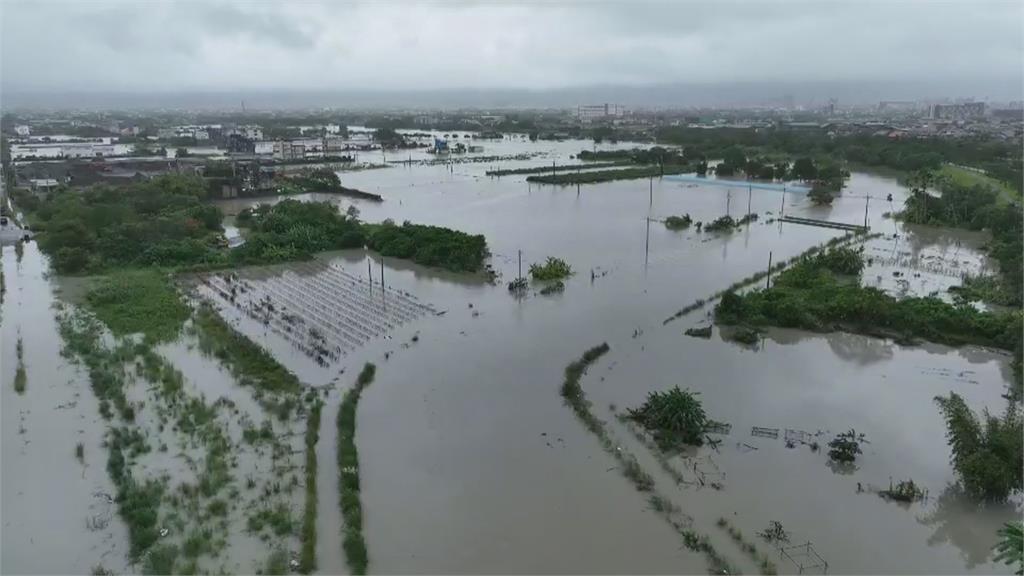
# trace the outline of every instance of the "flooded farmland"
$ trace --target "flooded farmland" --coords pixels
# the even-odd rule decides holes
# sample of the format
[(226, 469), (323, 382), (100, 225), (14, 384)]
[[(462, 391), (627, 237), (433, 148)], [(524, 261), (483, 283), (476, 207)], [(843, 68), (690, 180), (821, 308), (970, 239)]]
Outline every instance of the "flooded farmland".
[[(907, 192), (893, 179), (856, 172), (832, 207), (814, 207), (802, 193), (651, 179), (567, 187), (529, 184), (523, 176), (487, 177), (487, 169), (565, 164), (590, 142), (532, 143), (520, 140), (485, 141), (485, 156), (522, 156), (526, 159), (443, 164), (418, 150), (395, 158), (363, 152), (360, 162), (407, 161), (385, 169), (340, 173), (343, 185), (384, 196), (382, 204), (333, 196), (305, 195), (359, 210), (361, 219), (439, 225), (486, 236), (499, 281), (441, 272), (359, 250), (322, 254), (310, 262), (183, 278), (182, 286), (193, 297), (213, 303), (226, 322), (266, 349), (325, 401), (317, 452), (317, 572), (347, 572), (341, 541), (335, 418), (342, 395), (367, 360), (377, 364), (376, 381), (362, 394), (358, 431), (365, 540), (372, 573), (659, 573), (704, 572), (705, 559), (681, 546), (679, 536), (617, 470), (617, 466), (558, 396), (565, 365), (602, 341), (612, 348), (581, 379), (596, 414), (606, 421), (618, 444), (652, 472), (658, 490), (734, 564), (749, 574), (758, 569), (715, 523), (723, 517), (750, 538), (774, 521), (783, 523), (796, 545), (810, 542), (831, 573), (1002, 573), (1010, 570), (990, 560), (998, 526), (1020, 513), (1013, 507), (972, 507), (955, 492), (943, 422), (932, 398), (955, 390), (973, 408), (998, 410), (1010, 376), (1007, 355), (974, 347), (907, 346), (863, 336), (771, 330), (753, 347), (725, 341), (716, 327), (708, 340), (683, 336), (685, 328), (708, 324), (709, 307), (698, 307), (665, 324), (677, 311), (761, 270), (843, 235), (844, 231), (780, 222), (782, 214), (868, 226), (883, 235), (866, 241), (864, 282), (896, 294), (943, 294), (965, 275), (987, 270), (979, 236), (905, 226), (887, 217), (901, 208)], [(60, 357), (56, 281), (46, 275), (46, 260), (30, 242), (19, 262), (10, 246), (2, 251), (7, 290), (3, 306), (3, 573), (83, 572), (99, 564), (118, 572), (142, 570), (128, 562), (128, 534), (104, 495), (115, 493), (105, 469), (104, 424), (84, 370)], [(236, 501), (215, 533), (224, 543), (217, 553), (200, 555), (200, 569), (245, 572), (261, 568), (271, 542), (297, 552), (294, 530), (262, 538), (246, 529), (248, 510), (266, 505), (266, 494), (298, 516), (302, 489), (273, 491), (273, 479), (299, 475), (304, 414), (272, 424), (275, 446), (247, 444), (243, 437), (266, 419), (265, 406), (187, 328), (179, 340), (156, 347), (155, 352), (182, 374), (188, 396), (231, 403), (215, 420), (236, 452), (224, 498)], [(678, 484), (615, 416), (652, 392), (676, 385), (699, 391), (710, 416), (731, 426), (719, 443), (668, 459), (686, 481)], [(562, 294), (511, 297), (504, 284), (518, 275), (521, 252), (523, 268), (555, 255), (575, 269)], [(853, 427), (870, 441), (854, 469), (838, 469), (807, 443)], [(157, 449), (135, 462), (140, 474), (170, 475), (174, 482), (195, 480), (187, 463), (204, 458), (184, 447), (164, 453)], [(732, 232), (671, 231), (661, 221), (687, 213), (697, 222), (749, 213), (759, 220)], [(928, 499), (907, 506), (883, 500), (876, 491), (907, 477), (928, 489)], [(150, 444), (176, 441), (155, 428), (157, 398), (141, 383), (136, 392), (152, 406)], [(28, 386), (22, 395), (13, 389), (18, 338), (23, 341)], [(780, 555), (774, 563), (782, 573), (797, 572), (798, 565)], [(236, 212), (258, 200), (223, 202), (224, 212)], [(88, 520), (99, 513), (110, 520), (98, 529)], [(84, 443), (84, 462), (75, 457), (76, 442)], [(754, 435), (754, 429), (776, 430), (776, 436)]]

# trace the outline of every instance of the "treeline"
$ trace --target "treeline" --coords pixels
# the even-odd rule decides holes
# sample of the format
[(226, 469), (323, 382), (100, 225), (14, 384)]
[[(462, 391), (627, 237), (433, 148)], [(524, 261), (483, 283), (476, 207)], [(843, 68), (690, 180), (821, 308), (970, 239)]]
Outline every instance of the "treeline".
[(864, 135), (830, 136), (824, 129), (812, 130), (734, 128), (722, 128), (711, 130), (682, 127), (663, 127), (657, 131), (657, 141), (699, 151), (709, 158), (721, 158), (728, 147), (739, 146), (749, 155), (767, 155), (806, 156), (814, 158), (830, 158), (837, 162), (843, 161), (910, 172), (938, 168), (944, 162), (970, 166), (984, 170), (991, 176), (1009, 183), (1019, 192), (1024, 188), (1024, 157), (1019, 146), (986, 138), (904, 138), (894, 139), (883, 136)]
[(42, 196), (25, 191), (15, 191), (15, 203), (29, 215), (29, 223), (37, 230), (40, 247), (49, 255), (56, 270), (64, 274), (91, 273), (119, 267), (169, 266), (216, 263), (224, 260), (221, 212), (218, 208), (204, 202), (207, 198), (206, 186), (200, 178), (183, 176), (163, 176), (150, 180), (117, 187), (97, 186), (79, 192), (61, 188)]
[(246, 242), (231, 252), (231, 261), (241, 264), (271, 263), (310, 258), (315, 252), (349, 248), (362, 248), (365, 244), (365, 234), (359, 221), (353, 217), (341, 214), (333, 204), (325, 202), (304, 202), (288, 199), (273, 205), (261, 204), (253, 208), (243, 210), (236, 218), (237, 225), (247, 229)]
[(475, 272), (480, 270), (489, 254), (485, 238), (481, 235), (472, 235), (442, 227), (411, 224), (407, 220), (399, 227), (389, 220), (385, 220), (381, 225), (366, 224), (366, 245), (384, 256), (408, 259), (425, 266), (434, 266), (457, 272)]
[[(923, 171), (914, 175), (909, 181), (911, 193), (900, 216), (904, 221), (920, 224), (957, 227), (972, 230), (988, 230), (993, 235), (988, 247), (990, 257), (998, 262), (1002, 286), (998, 298), (1003, 303), (1020, 307), (1024, 298), (1024, 216), (1020, 205), (1007, 202), (1002, 199), (999, 192), (992, 187), (980, 184), (969, 186), (938, 177), (930, 171)], [(937, 196), (930, 192), (937, 187), (941, 194)]]
[(438, 227), (404, 224), (400, 227), (388, 222), (379, 225), (363, 224), (354, 213), (340, 214), (334, 204), (285, 200), (273, 205), (262, 204), (240, 212), (235, 222), (247, 231), (245, 243), (234, 249), (228, 248), (221, 224), (224, 217), (217, 206), (207, 203), (207, 189), (201, 178), (185, 176), (164, 176), (120, 187), (99, 186), (80, 191), (61, 189), (40, 196), (27, 191), (15, 192), (15, 200), (38, 232), (39, 245), (51, 258), (56, 272), (63, 274), (99, 273), (124, 268), (162, 267), (194, 270), (241, 265), (273, 263), (310, 258), (315, 252), (368, 246), (388, 256), (411, 259), (415, 262), (461, 272), (478, 272), (489, 254), (484, 237)]

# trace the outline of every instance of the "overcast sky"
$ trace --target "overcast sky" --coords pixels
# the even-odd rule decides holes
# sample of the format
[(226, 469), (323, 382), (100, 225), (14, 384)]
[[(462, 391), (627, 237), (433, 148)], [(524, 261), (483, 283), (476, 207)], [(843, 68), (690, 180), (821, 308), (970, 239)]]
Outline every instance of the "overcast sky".
[(260, 89), (399, 90), (473, 87), (546, 89), (601, 84), (852, 81), (1020, 78), (1024, 58), (1024, 1), (914, 1), (652, 2), (378, 2), (373, 4), (212, 0), (123, 2), (90, 0), (46, 1), (1, 0), (0, 88), (13, 91), (170, 91)]

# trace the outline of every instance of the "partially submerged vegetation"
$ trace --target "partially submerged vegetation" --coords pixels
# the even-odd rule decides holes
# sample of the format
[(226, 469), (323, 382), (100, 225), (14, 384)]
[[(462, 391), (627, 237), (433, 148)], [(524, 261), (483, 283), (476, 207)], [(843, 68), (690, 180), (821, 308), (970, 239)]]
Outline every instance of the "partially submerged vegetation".
[(985, 411), (980, 418), (974, 414), (959, 394), (952, 393), (947, 397), (939, 396), (935, 398), (945, 419), (947, 427), (947, 436), (952, 452), (951, 460), (960, 482), (967, 493), (978, 499), (992, 501), (1004, 501), (1012, 494), (1021, 492), (1024, 488), (1024, 428), (1019, 406), (1013, 401), (1009, 401), (1002, 416), (995, 416)]
[(209, 304), (203, 303), (197, 310), (194, 319), (194, 327), (199, 340), (200, 347), (204, 352), (217, 358), (227, 366), (241, 385), (254, 387), (256, 397), (280, 417), (287, 418), (297, 403), (296, 397), (302, 386), (298, 379), (278, 362), (263, 348), (227, 324)]
[[(587, 350), (579, 359), (569, 364), (565, 369), (561, 393), (564, 400), (588, 430), (596, 437), (604, 451), (618, 462), (620, 471), (633, 485), (637, 491), (648, 494), (648, 501), (652, 507), (682, 538), (684, 546), (693, 551), (703, 553), (712, 574), (731, 574), (736, 572), (728, 561), (715, 550), (708, 537), (689, 528), (677, 518), (681, 515), (681, 510), (667, 498), (655, 491), (654, 478), (642, 468), (635, 456), (615, 441), (605, 422), (591, 412), (591, 405), (580, 383), (582, 377), (590, 366), (610, 350), (607, 342)], [(673, 471), (664, 459), (659, 459), (663, 467)]]
[(19, 335), (16, 346), (16, 358), (17, 360), (16, 371), (13, 383), (14, 390), (19, 394), (24, 394), (27, 384), (27, 374), (23, 359), (23, 340)]
[(503, 169), (487, 171), (485, 175), (499, 177), (501, 176), (531, 174), (541, 174), (559, 172), (565, 172), (584, 169), (591, 169), (610, 168), (624, 165), (629, 163), (626, 161), (617, 161), (615, 162), (598, 162), (564, 165), (539, 166), (535, 167), (512, 169)]
[(854, 429), (839, 434), (828, 443), (829, 449), (828, 456), (833, 461), (842, 464), (852, 464), (862, 452), (860, 445), (864, 440), (864, 434), (858, 434)]
[(527, 177), (527, 181), (536, 183), (561, 185), (582, 184), (589, 184), (621, 180), (627, 180), (662, 176), (668, 174), (676, 174), (696, 171), (693, 165), (666, 165), (664, 166), (643, 166), (583, 172), (574, 172), (558, 174), (536, 174)]
[(154, 341), (172, 340), (178, 335), (184, 322), (190, 315), (190, 309), (180, 298), (175, 288), (161, 272), (153, 270), (119, 273), (102, 278), (87, 294), (87, 305), (105, 325), (116, 335), (121, 336), (139, 333)]
[(311, 574), (316, 568), (316, 544), (317, 536), (316, 525), (318, 504), (317, 491), (317, 460), (316, 447), (319, 437), (319, 430), (323, 403), (317, 398), (311, 408), (309, 413), (305, 435), (305, 497), (303, 518), (300, 537), (301, 543), (298, 571), (303, 574)]
[(565, 261), (559, 258), (549, 256), (543, 264), (534, 263), (529, 266), (529, 273), (533, 280), (547, 282), (563, 280), (574, 274), (571, 266)]
[(691, 217), (688, 213), (681, 216), (674, 216), (676, 215), (668, 216), (664, 221), (664, 225), (671, 230), (683, 230), (689, 228), (693, 222)]
[(357, 407), (363, 391), (375, 378), (376, 366), (368, 362), (358, 376), (354, 386), (345, 393), (337, 415), (338, 438), (338, 460), (340, 480), (339, 484), (342, 516), (344, 520), (343, 547), (347, 563), (352, 574), (365, 574), (368, 566), (368, 558), (362, 529), (363, 517), (361, 502), (360, 477), (358, 452), (355, 441)]
[[(51, 257), (54, 268), (61, 274), (100, 273), (118, 269), (157, 267), (179, 270), (203, 270), (239, 265), (263, 264), (308, 259), (316, 252), (368, 246), (388, 256), (410, 259), (418, 263), (459, 272), (479, 271), (488, 253), (484, 238), (444, 228), (406, 223), (399, 227), (388, 222), (378, 225), (360, 223), (355, 212), (340, 214), (335, 204), (288, 199), (273, 205), (262, 204), (242, 211), (235, 220), (238, 226), (246, 229), (245, 243), (231, 250), (223, 235), (221, 210), (208, 202), (207, 188), (199, 177), (163, 176), (123, 187), (98, 186), (73, 191), (62, 188), (47, 193), (17, 192), (17, 200), (39, 232), (40, 247)], [(332, 171), (315, 171), (302, 176), (310, 185), (334, 191), (343, 190)]]
[(749, 213), (738, 219), (735, 219), (728, 215), (724, 215), (704, 225), (703, 230), (707, 232), (730, 232), (745, 225), (758, 220), (758, 215), (755, 213)]
[(408, 259), (419, 264), (437, 267), (456, 272), (477, 272), (481, 270), (485, 259), (490, 255), (485, 238), (481, 235), (473, 235), (442, 227), (411, 224), (408, 220), (399, 226), (388, 220), (378, 225), (364, 225), (367, 231), (366, 242), (368, 247), (379, 252), (384, 256)]
[(17, 192), (16, 199), (18, 206), (27, 212), (30, 224), (39, 232), (39, 245), (51, 258), (52, 265), (60, 274), (93, 273), (123, 267), (195, 265), (221, 262), (224, 258), (221, 229), (222, 214), (216, 207), (205, 203), (208, 194), (201, 179), (182, 176), (163, 176), (121, 187), (96, 186), (85, 190), (58, 189), (41, 196), (25, 191)]
[(916, 338), (949, 345), (979, 344), (1015, 351), (1019, 359), (1023, 321), (1020, 312), (1000, 313), (979, 311), (969, 306), (955, 306), (932, 296), (898, 299), (876, 288), (860, 286), (856, 273), (863, 267), (863, 254), (848, 248), (835, 248), (828, 252), (801, 258), (797, 264), (778, 274), (772, 287), (741, 294), (731, 292), (725, 293), (715, 310), (716, 321), (725, 324), (753, 326), (770, 325), (824, 331), (840, 329), (872, 335), (888, 336), (904, 340)]
[(652, 434), (658, 444), (664, 448), (685, 444), (699, 446), (704, 443), (704, 434), (708, 421), (701, 402), (697, 397), (699, 393), (683, 390), (676, 386), (664, 392), (654, 391), (649, 393), (645, 402), (639, 408), (627, 410), (628, 418), (636, 422)]
[[(948, 226), (972, 230), (989, 230), (993, 236), (988, 248), (990, 257), (999, 264), (1000, 286), (990, 286), (986, 291), (972, 291), (969, 285), (963, 295), (984, 297), (993, 294), (989, 300), (1020, 307), (1024, 298), (1024, 214), (1019, 203), (1007, 202), (998, 189), (986, 183), (966, 184), (961, 180), (940, 177), (930, 172), (920, 172), (908, 181), (912, 191), (900, 216), (906, 222), (938, 226)], [(932, 193), (936, 188), (941, 192), (938, 196)]]
[(758, 565), (761, 575), (769, 576), (777, 574), (777, 567), (768, 555), (759, 550), (757, 546), (753, 541), (749, 541), (744, 538), (742, 533), (738, 528), (734, 526), (724, 517), (720, 517), (716, 523), (719, 528), (723, 529), (741, 550), (748, 555), (753, 562)]

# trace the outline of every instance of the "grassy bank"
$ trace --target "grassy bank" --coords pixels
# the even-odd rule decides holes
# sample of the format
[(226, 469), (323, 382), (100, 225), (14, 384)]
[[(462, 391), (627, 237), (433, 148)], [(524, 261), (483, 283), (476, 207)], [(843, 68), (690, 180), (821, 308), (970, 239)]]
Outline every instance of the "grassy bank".
[(298, 571), (303, 574), (311, 574), (316, 568), (316, 543), (317, 535), (316, 531), (317, 509), (317, 462), (316, 445), (318, 441), (322, 407), (322, 402), (317, 400), (310, 409), (305, 436), (305, 498), (303, 520), (300, 537), (301, 543)]
[(526, 177), (528, 182), (559, 185), (590, 184), (621, 180), (628, 180), (662, 176), (660, 175), (694, 172), (696, 167), (688, 165), (646, 166), (584, 172), (549, 175), (534, 175)]
[(376, 368), (374, 364), (368, 362), (359, 374), (353, 387), (344, 394), (337, 418), (338, 436), (338, 460), (340, 479), (340, 490), (341, 510), (344, 521), (343, 548), (351, 574), (365, 574), (368, 566), (368, 558), (362, 530), (363, 518), (360, 496), (359, 461), (355, 440), (356, 414), (362, 391), (374, 380)]

